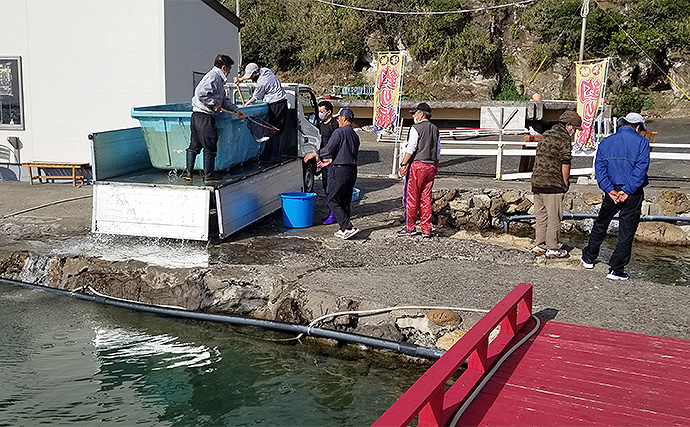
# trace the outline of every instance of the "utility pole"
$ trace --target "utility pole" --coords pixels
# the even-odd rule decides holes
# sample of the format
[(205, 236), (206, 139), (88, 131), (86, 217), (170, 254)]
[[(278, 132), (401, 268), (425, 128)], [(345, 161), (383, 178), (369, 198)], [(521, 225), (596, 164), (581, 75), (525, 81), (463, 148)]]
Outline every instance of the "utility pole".
[(589, 13), (589, 0), (583, 0), (582, 8), (580, 14), (582, 18), (582, 25), (581, 36), (579, 56), (579, 60), (581, 63), (584, 59), (584, 53), (585, 33), (587, 17)]
[[(241, 36), (241, 26), (238, 30), (238, 74), (241, 73), (242, 61), (242, 57)], [(240, 17), (240, 0), (236, 0), (236, 11), (235, 13), (238, 18)]]

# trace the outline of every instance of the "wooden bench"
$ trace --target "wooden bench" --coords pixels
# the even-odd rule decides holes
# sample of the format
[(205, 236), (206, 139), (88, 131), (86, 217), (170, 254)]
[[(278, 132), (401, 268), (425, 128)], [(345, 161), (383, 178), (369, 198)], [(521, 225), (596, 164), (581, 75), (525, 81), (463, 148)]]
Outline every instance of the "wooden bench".
[[(54, 179), (67, 179), (71, 178), (75, 187), (77, 186), (77, 179), (83, 185), (85, 181), (85, 168), (89, 166), (89, 163), (72, 163), (34, 161), (21, 164), (28, 169), (30, 178), (30, 184), (33, 185), (33, 180), (38, 179), (39, 183), (42, 183), (42, 179)], [(71, 169), (71, 175), (51, 175), (47, 174), (46, 169)], [(36, 174), (34, 175), (31, 168), (36, 168)], [(42, 175), (40, 170), (43, 169), (44, 173)]]

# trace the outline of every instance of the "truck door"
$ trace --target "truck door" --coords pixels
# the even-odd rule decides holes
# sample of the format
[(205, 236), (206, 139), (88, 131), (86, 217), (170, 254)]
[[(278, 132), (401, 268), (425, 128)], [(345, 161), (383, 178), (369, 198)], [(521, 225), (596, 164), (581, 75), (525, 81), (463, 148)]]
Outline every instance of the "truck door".
[[(320, 147), (321, 136), (318, 127), (318, 108), (314, 92), (309, 87), (299, 87), (298, 117), (299, 123), (298, 130), (298, 148), (299, 156), (302, 157), (311, 152), (318, 150)], [(312, 161), (304, 164), (304, 187), (307, 192), (312, 191), (316, 172), (316, 161)]]

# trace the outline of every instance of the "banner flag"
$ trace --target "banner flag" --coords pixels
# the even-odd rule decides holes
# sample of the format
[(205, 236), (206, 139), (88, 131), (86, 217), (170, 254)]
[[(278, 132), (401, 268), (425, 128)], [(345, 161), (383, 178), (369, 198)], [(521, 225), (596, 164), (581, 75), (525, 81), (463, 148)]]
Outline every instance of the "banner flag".
[(577, 132), (573, 146), (573, 152), (586, 151), (584, 152), (592, 151), (596, 149), (594, 129), (594, 121), (596, 117), (603, 100), (603, 91), (605, 87), (606, 71), (608, 63), (608, 58), (603, 60), (595, 62), (576, 62), (577, 101), (577, 111), (582, 119), (582, 130)]
[(390, 52), (386, 53), (379, 53), (377, 64), (377, 77), (374, 91), (373, 132), (376, 134), (385, 134), (392, 135), (397, 133), (399, 124), (400, 112), (400, 97), (402, 90), (402, 86), (404, 67), (404, 53), (400, 52)]

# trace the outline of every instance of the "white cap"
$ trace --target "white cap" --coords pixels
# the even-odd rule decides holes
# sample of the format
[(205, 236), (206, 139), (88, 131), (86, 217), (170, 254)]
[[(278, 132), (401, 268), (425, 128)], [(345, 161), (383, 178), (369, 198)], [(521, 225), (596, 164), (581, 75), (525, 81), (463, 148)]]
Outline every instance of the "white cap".
[(627, 123), (635, 125), (636, 124), (641, 124), (644, 131), (645, 129), (646, 131), (646, 124), (645, 120), (640, 114), (632, 112), (629, 112), (624, 118), (624, 119)]
[(251, 77), (253, 73), (259, 70), (259, 66), (255, 63), (248, 63), (245, 68), (245, 72), (243, 76), (246, 79)]

